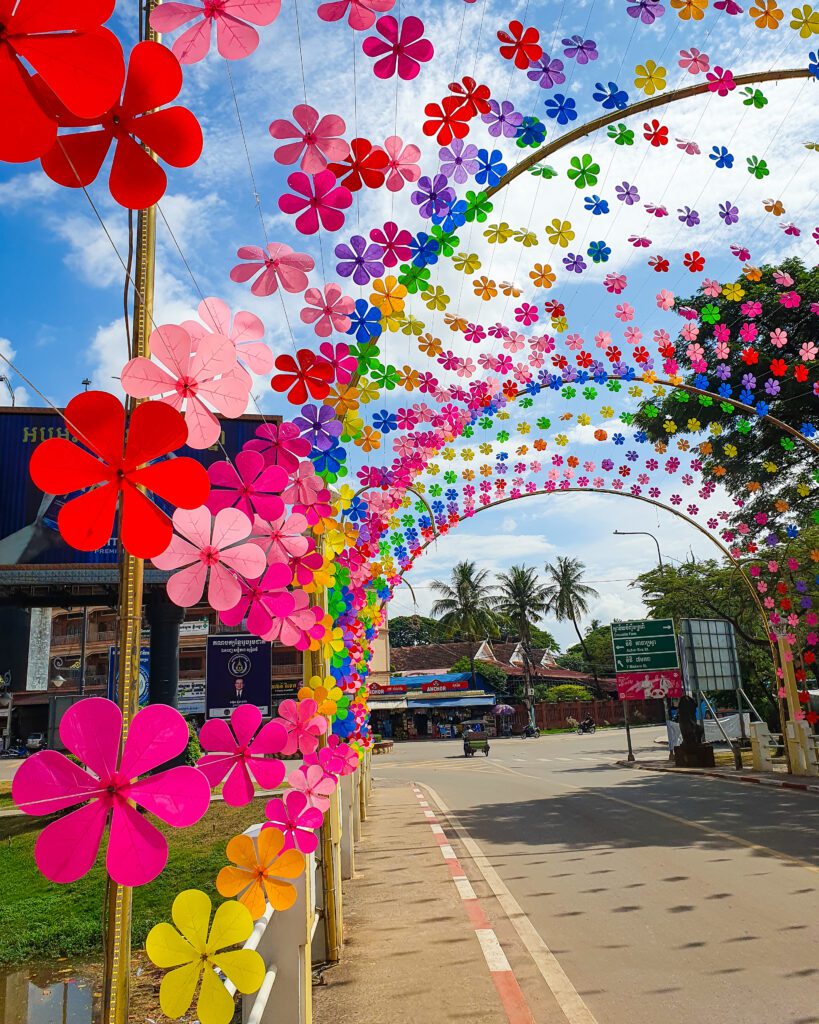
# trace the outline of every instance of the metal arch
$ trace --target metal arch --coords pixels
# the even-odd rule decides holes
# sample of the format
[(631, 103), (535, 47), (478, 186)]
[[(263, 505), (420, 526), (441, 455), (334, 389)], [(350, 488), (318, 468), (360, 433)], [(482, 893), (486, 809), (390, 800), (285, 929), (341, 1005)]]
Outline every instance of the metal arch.
[[(668, 92), (635, 103), (622, 110), (613, 111), (568, 131), (552, 142), (543, 146), (511, 168), (496, 185), (486, 190), (486, 196), (490, 198), (527, 170), (566, 146), (609, 125), (645, 111), (709, 92), (709, 82), (699, 84)], [(735, 76), (737, 86), (756, 83), (811, 77), (809, 70), (800, 68), (775, 71), (761, 71)]]

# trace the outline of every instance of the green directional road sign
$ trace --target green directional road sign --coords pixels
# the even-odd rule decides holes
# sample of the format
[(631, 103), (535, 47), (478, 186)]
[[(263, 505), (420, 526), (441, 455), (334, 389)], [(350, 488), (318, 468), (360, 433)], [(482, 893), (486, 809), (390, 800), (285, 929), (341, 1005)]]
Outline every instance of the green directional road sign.
[(679, 667), (674, 625), (672, 619), (660, 619), (656, 620), (639, 620), (611, 623), (615, 667), (616, 673), (651, 672), (674, 669)]

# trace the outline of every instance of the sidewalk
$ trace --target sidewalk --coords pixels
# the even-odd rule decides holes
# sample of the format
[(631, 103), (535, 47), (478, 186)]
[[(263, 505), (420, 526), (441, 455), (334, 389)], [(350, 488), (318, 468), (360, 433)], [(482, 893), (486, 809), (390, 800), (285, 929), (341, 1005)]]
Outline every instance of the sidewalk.
[[(532, 1020), (527, 1012), (511, 1019), (501, 1000), (495, 975), (491, 973), (486, 936), (476, 934), (445, 858), (416, 795), (406, 783), (393, 786), (382, 780), (374, 792), (356, 856), (356, 878), (343, 885), (345, 942), (340, 964), (323, 972), (323, 984), (313, 986), (313, 1024), (430, 1024), (435, 1021), (493, 1024)], [(498, 945), (496, 953), (506, 961)]]
[(791, 775), (779, 772), (771, 773), (756, 772), (748, 769), (736, 770), (720, 768), (709, 769), (693, 768), (677, 768), (669, 764), (667, 760), (645, 760), (633, 762), (618, 760), (618, 766), (632, 769), (679, 774), (696, 775), (736, 782), (750, 783), (775, 788), (801, 791), (819, 794), (819, 778), (809, 776)]

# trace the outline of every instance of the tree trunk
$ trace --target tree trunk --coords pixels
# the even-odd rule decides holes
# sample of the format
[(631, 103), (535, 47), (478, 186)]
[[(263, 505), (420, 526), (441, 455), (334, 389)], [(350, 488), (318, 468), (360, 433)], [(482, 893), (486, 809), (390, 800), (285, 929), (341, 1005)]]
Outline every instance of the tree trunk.
[(600, 698), (602, 695), (602, 689), (599, 683), (597, 671), (595, 663), (590, 654), (580, 631), (576, 619), (572, 617), (572, 622), (580, 644), (587, 661), (591, 667), (597, 697)]

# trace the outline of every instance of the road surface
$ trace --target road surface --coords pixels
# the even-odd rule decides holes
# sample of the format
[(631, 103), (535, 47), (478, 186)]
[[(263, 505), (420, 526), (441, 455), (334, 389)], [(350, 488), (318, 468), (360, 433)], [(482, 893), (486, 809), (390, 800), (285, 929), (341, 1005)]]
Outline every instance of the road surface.
[[(376, 785), (391, 786), (417, 782), (451, 812), (467, 872), (482, 884), (496, 876), (495, 896), (508, 890), (510, 898), (496, 901), (499, 914), (518, 903), (524, 915), (501, 932), (539, 1024), (665, 1024), (739, 1021), (758, 1024), (819, 1024), (819, 800), (817, 796), (703, 778), (628, 770), (614, 764), (625, 755), (623, 732), (605, 730), (593, 736), (551, 735), (535, 740), (494, 740), (490, 757), (463, 758), (458, 740), (396, 745), (393, 754), (373, 759)], [(659, 729), (633, 730), (636, 756), (657, 756)]]

